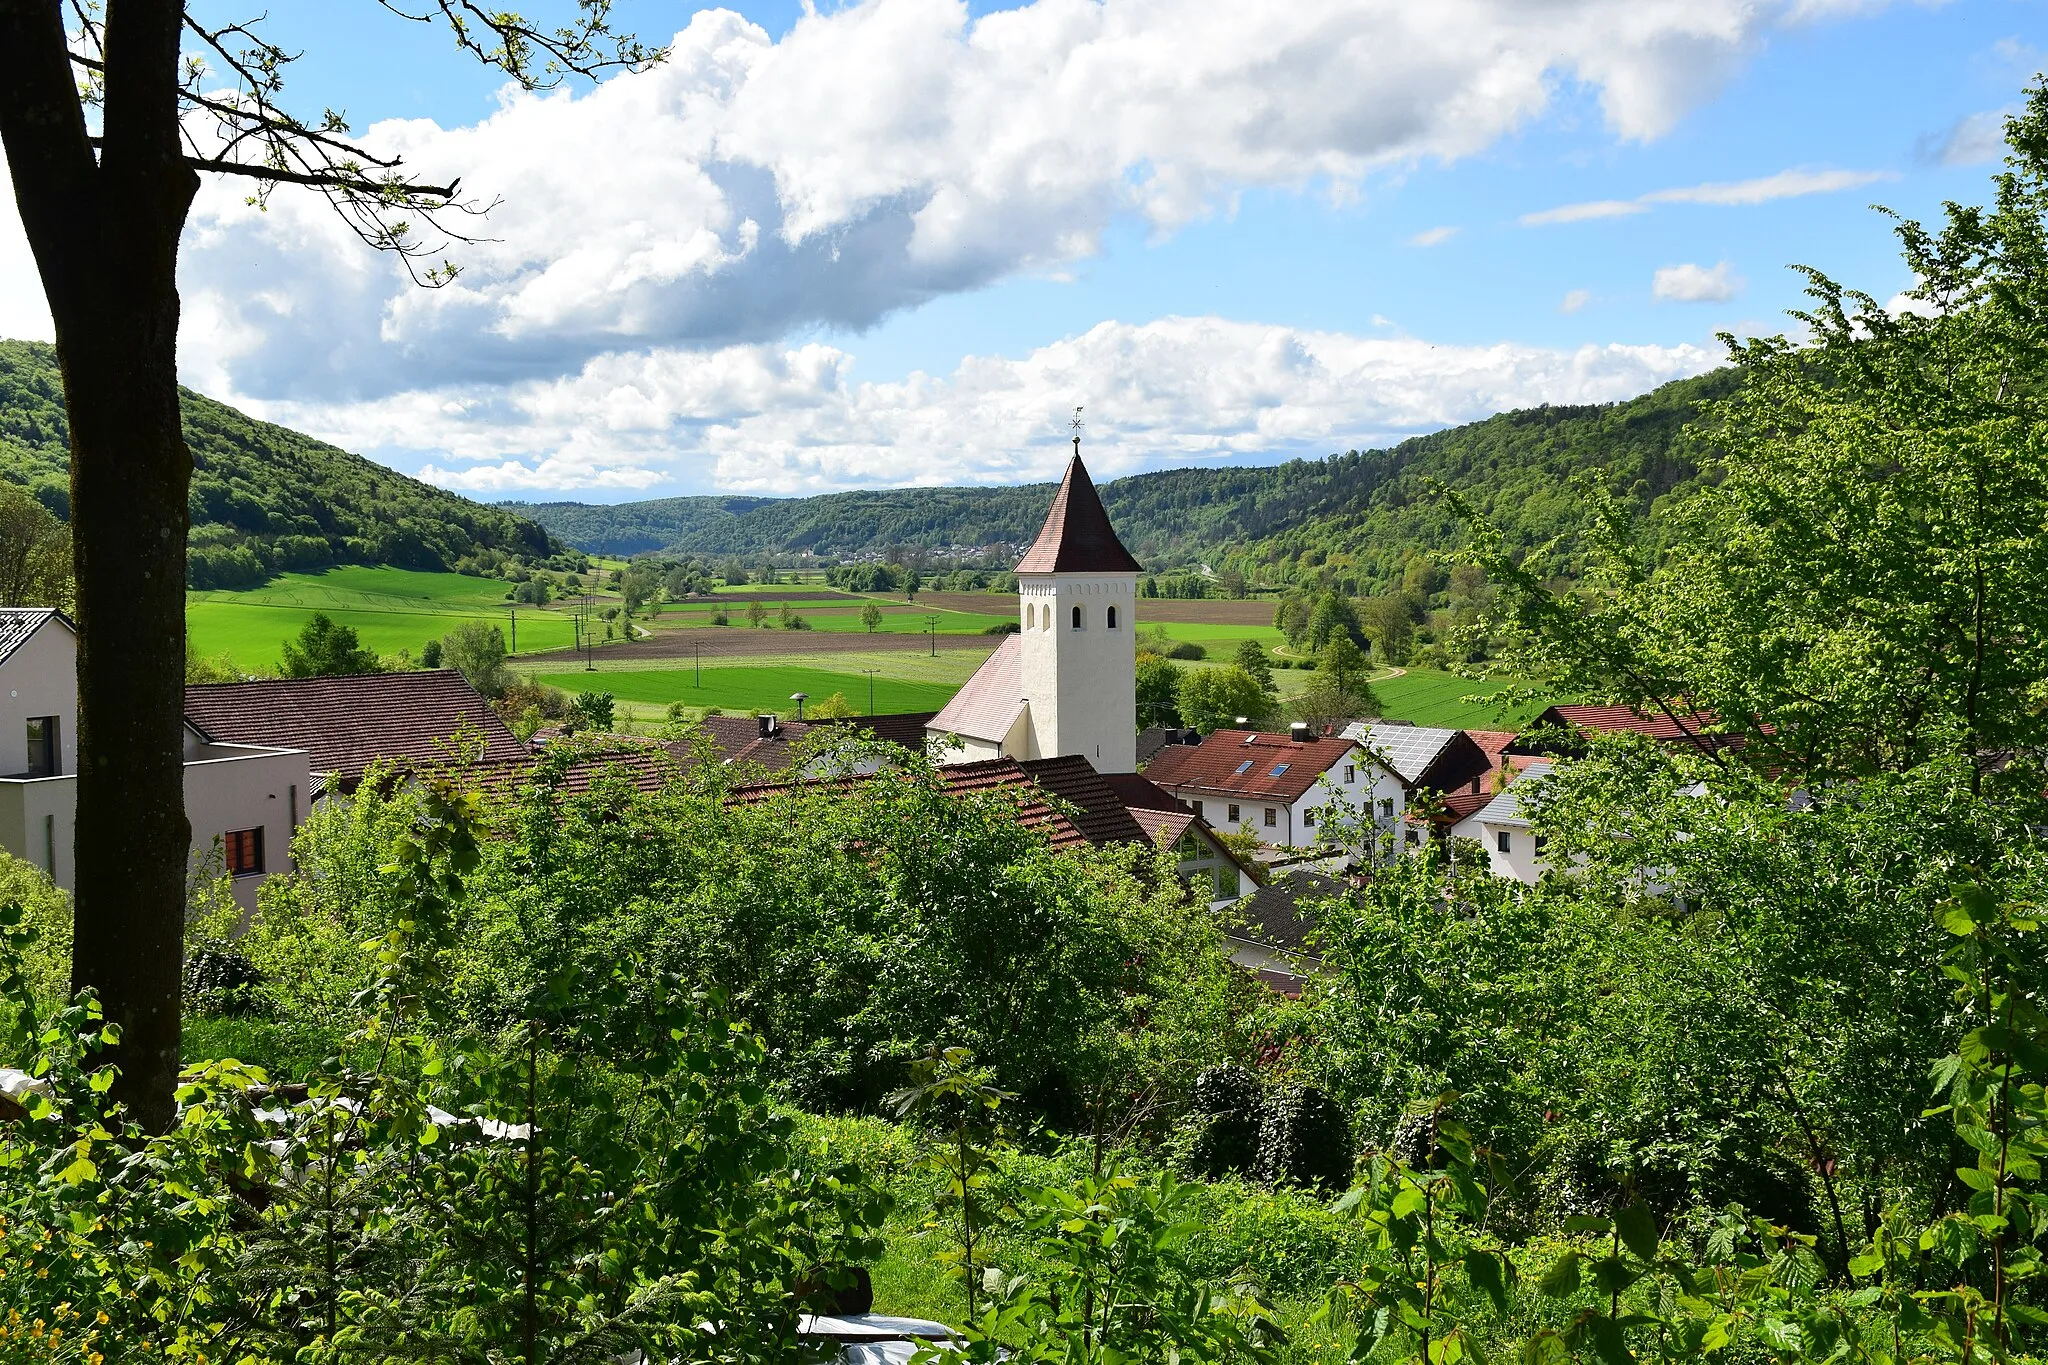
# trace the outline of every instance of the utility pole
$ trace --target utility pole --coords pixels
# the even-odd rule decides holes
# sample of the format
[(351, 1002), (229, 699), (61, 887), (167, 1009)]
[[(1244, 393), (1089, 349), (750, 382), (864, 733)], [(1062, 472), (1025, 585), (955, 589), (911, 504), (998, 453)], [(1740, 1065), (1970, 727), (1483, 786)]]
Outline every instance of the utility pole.
[(695, 677), (694, 686), (701, 688), (701, 643), (692, 642), (695, 659)]
[(510, 643), (509, 654), (517, 655), (516, 612), (516, 603), (510, 607)]
[(939, 618), (935, 615), (926, 617), (931, 638), (931, 657), (936, 658), (936, 634)]
[(868, 677), (870, 696), (870, 708), (869, 712), (871, 719), (875, 714), (875, 696), (874, 692), (875, 682), (875, 674), (879, 672), (879, 668), (866, 668), (861, 670)]

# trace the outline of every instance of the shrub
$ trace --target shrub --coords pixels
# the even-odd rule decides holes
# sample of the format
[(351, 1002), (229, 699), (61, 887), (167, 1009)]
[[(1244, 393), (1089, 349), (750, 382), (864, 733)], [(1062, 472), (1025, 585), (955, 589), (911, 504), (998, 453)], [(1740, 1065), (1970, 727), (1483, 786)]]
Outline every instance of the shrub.
[(258, 990), (267, 979), (245, 952), (223, 944), (211, 944), (194, 949), (187, 957), (184, 980), (187, 1002), (194, 1012), (233, 1017), (260, 1012), (263, 1002)]
[(1250, 1172), (1259, 1154), (1261, 1088), (1257, 1075), (1241, 1065), (1226, 1064), (1208, 1068), (1199, 1074), (1192, 1089), (1191, 1104), (1197, 1129), (1190, 1151), (1190, 1162), (1199, 1173), (1214, 1178), (1233, 1172)]
[(1291, 1184), (1336, 1190), (1348, 1184), (1352, 1173), (1352, 1146), (1348, 1120), (1342, 1109), (1326, 1093), (1309, 1085), (1280, 1090), (1265, 1101), (1257, 1163), (1257, 1176), (1270, 1185)]
[(1021, 633), (1021, 624), (1014, 621), (1007, 621), (983, 628), (982, 634), (997, 636)]
[(1207, 658), (1206, 648), (1199, 643), (1187, 641), (1173, 641), (1170, 646), (1167, 657), (1179, 660), (1202, 660)]

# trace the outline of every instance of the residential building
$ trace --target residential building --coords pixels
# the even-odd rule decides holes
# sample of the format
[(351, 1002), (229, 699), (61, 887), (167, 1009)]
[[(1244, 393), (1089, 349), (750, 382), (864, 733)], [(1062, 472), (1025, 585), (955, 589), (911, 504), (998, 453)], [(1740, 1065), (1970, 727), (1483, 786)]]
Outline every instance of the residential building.
[(1535, 756), (1568, 755), (1579, 747), (1571, 738), (1573, 732), (1598, 733), (1637, 733), (1668, 744), (1686, 744), (1710, 750), (1742, 747), (1742, 736), (1714, 732), (1718, 717), (1711, 711), (1676, 710), (1673, 714), (1618, 705), (1565, 704), (1549, 707), (1530, 723), (1507, 753)]
[[(76, 633), (68, 618), (51, 609), (0, 608), (0, 744), (0, 820), (0, 848), (41, 867), (65, 890), (74, 887), (77, 753)], [(218, 860), (243, 910), (254, 910), (256, 889), (267, 875), (288, 868), (292, 837), (311, 800), (313, 783), (305, 749), (289, 743), (239, 743), (213, 736), (187, 720), (184, 737), (184, 803), (191, 826), (194, 864)]]
[(1320, 825), (1333, 813), (1333, 801), (1358, 813), (1371, 808), (1376, 818), (1383, 802), (1394, 802), (1396, 815), (1405, 795), (1398, 776), (1349, 737), (1311, 735), (1305, 725), (1284, 733), (1218, 729), (1197, 745), (1169, 745), (1160, 750), (1146, 769), (1145, 777), (1189, 806), (1191, 811), (1218, 828), (1250, 829), (1264, 844), (1305, 847), (1321, 840)]
[(1307, 905), (1343, 894), (1348, 885), (1340, 878), (1310, 868), (1292, 868), (1280, 873), (1233, 908), (1224, 931), (1234, 960), (1274, 990), (1290, 996), (1298, 994), (1310, 978), (1325, 969), (1315, 938), (1316, 920)]
[(1080, 755), (1102, 773), (1130, 773), (1136, 770), (1135, 633), (1134, 608), (1139, 564), (1118, 540), (1079, 453), (1079, 443), (1037, 539), (1018, 565), (1019, 625), (931, 722), (927, 733), (945, 743), (949, 762), (999, 757), (1031, 759)]
[(1522, 800), (1534, 786), (1548, 779), (1554, 768), (1548, 759), (1528, 763), (1507, 787), (1452, 827), (1452, 838), (1475, 840), (1485, 848), (1493, 873), (1533, 886), (1547, 866), (1541, 844), (1522, 808)]
[(1156, 845), (1172, 849), (1178, 856), (1177, 871), (1190, 885), (1208, 884), (1212, 910), (1233, 904), (1257, 889), (1256, 879), (1235, 852), (1217, 838), (1214, 828), (1178, 799), (1143, 776), (1134, 774), (1110, 774), (1103, 777), (1132, 817)]

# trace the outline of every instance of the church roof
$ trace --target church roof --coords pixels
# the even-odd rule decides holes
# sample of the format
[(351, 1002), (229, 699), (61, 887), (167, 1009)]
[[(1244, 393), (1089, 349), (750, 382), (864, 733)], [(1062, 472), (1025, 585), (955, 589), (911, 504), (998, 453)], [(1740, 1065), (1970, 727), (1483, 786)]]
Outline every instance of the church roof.
[(1001, 644), (925, 728), (930, 735), (957, 734), (971, 739), (1000, 743), (1006, 738), (1024, 707), (1022, 676), (1022, 635), (1006, 635)]
[(1119, 541), (1092, 481), (1078, 453), (1071, 460), (1037, 540), (1016, 568), (1019, 573), (1138, 573), (1142, 567)]

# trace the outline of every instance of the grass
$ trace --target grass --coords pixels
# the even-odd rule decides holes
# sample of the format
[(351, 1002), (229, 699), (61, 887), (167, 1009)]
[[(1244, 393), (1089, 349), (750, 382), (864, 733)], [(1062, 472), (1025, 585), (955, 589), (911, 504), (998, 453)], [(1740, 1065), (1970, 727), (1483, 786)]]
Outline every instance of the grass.
[[(993, 626), (1014, 621), (1014, 615), (984, 615), (944, 611), (931, 611), (885, 606), (883, 619), (874, 633), (901, 634), (925, 634), (929, 617), (938, 616), (940, 634), (978, 634)], [(869, 634), (857, 605), (814, 607), (792, 599), (791, 608), (814, 630), (832, 633)], [(639, 623), (657, 629), (665, 626), (672, 629), (722, 628), (710, 626), (711, 608), (692, 604), (689, 608), (664, 607), (661, 617)], [(728, 628), (752, 629), (743, 606), (728, 609)], [(764, 628), (779, 628), (778, 603), (764, 603), (767, 612)]]
[[(247, 670), (275, 667), (285, 639), (294, 637), (316, 610), (355, 630), (364, 647), (386, 655), (404, 649), (416, 656), (427, 640), (440, 637), (466, 621), (483, 620), (510, 631), (510, 604), (503, 599), (508, 585), (496, 579), (382, 567), (350, 566), (316, 574), (284, 574), (257, 589), (187, 593), (187, 628), (194, 650), (209, 658), (225, 654)], [(570, 647), (574, 629), (567, 614), (527, 607), (518, 612), (518, 645), (525, 651)]]
[[(863, 674), (803, 666), (721, 665), (702, 669), (700, 685), (696, 669), (678, 668), (536, 674), (538, 682), (575, 692), (609, 691), (620, 701), (659, 708), (678, 701), (690, 707), (756, 712), (792, 711), (791, 694), (802, 690), (816, 704), (836, 693), (843, 694), (859, 714), (869, 713), (869, 678)], [(938, 710), (959, 689), (956, 683), (908, 680), (878, 672), (873, 679), (873, 705), (877, 714)]]
[(1385, 718), (1410, 721), (1423, 726), (1480, 729), (1519, 729), (1542, 709), (1542, 703), (1525, 703), (1501, 712), (1494, 703), (1463, 701), (1468, 695), (1490, 696), (1514, 685), (1511, 680), (1497, 679), (1479, 681), (1440, 671), (1410, 668), (1403, 676), (1374, 679), (1372, 686), (1382, 702)]

